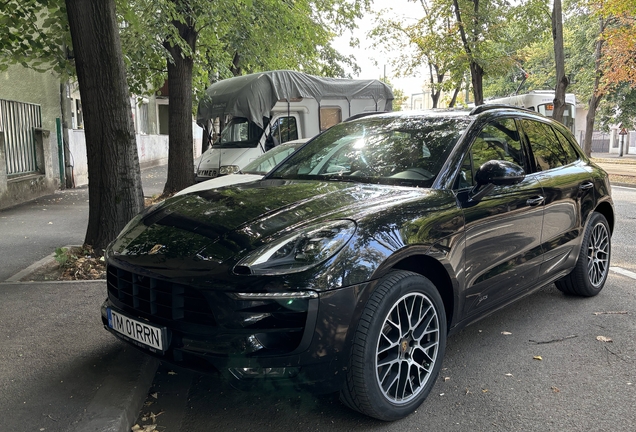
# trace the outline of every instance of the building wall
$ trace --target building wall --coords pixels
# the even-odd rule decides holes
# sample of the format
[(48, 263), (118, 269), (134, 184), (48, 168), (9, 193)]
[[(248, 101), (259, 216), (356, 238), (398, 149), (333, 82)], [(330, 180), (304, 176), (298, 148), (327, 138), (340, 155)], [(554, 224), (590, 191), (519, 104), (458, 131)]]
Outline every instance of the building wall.
[(39, 173), (15, 176), (7, 176), (4, 164), (4, 157), (0, 158), (3, 164), (0, 177), (0, 209), (52, 193), (60, 186), (59, 171), (58, 145), (56, 127), (56, 119), (61, 117), (60, 78), (52, 72), (37, 72), (19, 65), (12, 65), (5, 71), (0, 72), (0, 99), (36, 104), (41, 105), (42, 127), (36, 134), (37, 150), (40, 155), (38, 166)]
[(43, 128), (50, 131), (55, 135), (56, 127), (56, 118), (61, 118), (60, 97), (60, 77), (51, 72), (42, 73), (17, 65), (9, 67), (6, 71), (0, 72), (0, 99), (14, 100), (20, 102), (25, 102), (42, 105), (42, 114)]

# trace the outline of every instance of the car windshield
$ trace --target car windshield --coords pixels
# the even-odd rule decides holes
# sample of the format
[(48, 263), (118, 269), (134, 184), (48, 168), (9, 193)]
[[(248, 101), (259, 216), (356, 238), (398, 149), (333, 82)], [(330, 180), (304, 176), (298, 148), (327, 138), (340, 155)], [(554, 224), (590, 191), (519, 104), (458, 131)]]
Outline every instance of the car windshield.
[(235, 117), (227, 124), (221, 133), (218, 141), (213, 144), (213, 148), (247, 148), (256, 147), (263, 131), (259, 126), (245, 118), (239, 117)]
[(430, 187), (458, 139), (471, 120), (465, 117), (374, 117), (334, 126), (297, 152), (270, 174), (268, 178), (285, 179), (322, 179)]
[(287, 144), (282, 144), (267, 152), (255, 159), (244, 167), (241, 172), (245, 174), (251, 174), (264, 175), (266, 174), (304, 143), (294, 143), (290, 144), (286, 143)]

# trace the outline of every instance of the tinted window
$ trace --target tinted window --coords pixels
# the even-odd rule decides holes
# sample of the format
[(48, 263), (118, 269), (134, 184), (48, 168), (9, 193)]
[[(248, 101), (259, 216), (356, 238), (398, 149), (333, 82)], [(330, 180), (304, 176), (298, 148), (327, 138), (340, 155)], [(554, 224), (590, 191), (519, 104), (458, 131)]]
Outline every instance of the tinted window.
[(567, 156), (567, 164), (577, 161), (579, 158), (579, 156), (573, 147), (571, 141), (566, 138), (558, 129), (554, 129), (555, 132), (559, 141)]
[(528, 139), (534, 158), (537, 170), (543, 171), (560, 167), (568, 164), (574, 161), (577, 157), (570, 145), (564, 148), (552, 127), (547, 124), (541, 122), (529, 120), (522, 120), (523, 129)]
[(522, 146), (514, 119), (503, 119), (491, 123), (484, 127), (472, 144), (470, 152), (465, 158), (461, 167), (459, 176), (456, 183), (457, 188), (471, 187), (473, 183), (474, 174), (481, 165), (491, 160), (505, 160), (524, 167), (524, 160)]

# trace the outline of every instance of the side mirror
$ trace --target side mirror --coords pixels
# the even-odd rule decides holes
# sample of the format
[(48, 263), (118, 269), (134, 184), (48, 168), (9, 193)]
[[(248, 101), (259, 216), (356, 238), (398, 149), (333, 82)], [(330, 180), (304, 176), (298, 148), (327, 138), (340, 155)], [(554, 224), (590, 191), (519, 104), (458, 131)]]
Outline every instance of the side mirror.
[(498, 160), (492, 160), (485, 163), (479, 168), (475, 174), (475, 179), (478, 186), (484, 186), (490, 184), (497, 186), (513, 185), (521, 182), (524, 178), (526, 173), (523, 168), (516, 164), (508, 161)]
[(500, 160), (492, 160), (482, 164), (475, 174), (476, 185), (470, 193), (469, 203), (479, 201), (485, 196), (493, 190), (495, 186), (502, 186), (518, 184), (525, 178), (525, 172), (523, 168), (511, 162)]

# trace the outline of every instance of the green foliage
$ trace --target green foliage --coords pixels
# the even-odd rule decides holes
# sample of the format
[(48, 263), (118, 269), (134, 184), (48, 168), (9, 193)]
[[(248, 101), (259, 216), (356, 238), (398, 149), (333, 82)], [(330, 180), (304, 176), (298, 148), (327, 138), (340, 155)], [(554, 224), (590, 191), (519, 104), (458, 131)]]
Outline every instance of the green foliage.
[[(513, 94), (519, 89), (518, 93), (525, 93), (531, 90), (555, 89), (556, 79), (554, 48), (549, 20), (544, 23), (545, 31), (534, 38), (523, 38), (518, 34), (516, 38), (524, 42), (517, 49), (515, 56), (517, 61), (514, 66), (510, 68), (506, 74), (498, 77), (488, 77), (485, 84), (485, 94), (491, 97), (507, 96)], [(564, 20), (563, 31), (566, 74), (571, 82), (568, 91), (576, 94), (578, 99), (582, 101), (587, 101), (591, 95), (594, 81), (595, 66), (594, 57), (594, 45), (598, 36), (598, 31), (596, 22), (589, 12), (577, 2), (571, 2), (564, 5)], [(527, 73), (526, 81), (522, 83), (525, 73)]]
[[(424, 17), (410, 26), (400, 20), (383, 18), (389, 15), (385, 12), (380, 14), (370, 35), (375, 41), (376, 46), (390, 57), (390, 63), (404, 75), (410, 75), (417, 67), (425, 66), (429, 68), (430, 84), (433, 94), (443, 91), (448, 92), (460, 89), (472, 62), (482, 68), (485, 76), (490, 78), (491, 94), (506, 94), (516, 87), (508, 81), (519, 76), (519, 52), (529, 41), (543, 34), (549, 34), (549, 9), (547, 0), (528, 0), (520, 4), (513, 5), (505, 1), (480, 2), (476, 14), (473, 0), (422, 0), (421, 4), (424, 10)], [(460, 21), (456, 13), (455, 6), (459, 7)]]
[[(134, 94), (152, 94), (162, 86), (167, 76), (167, 62), (172, 60), (164, 45), (166, 41), (179, 45), (185, 55), (194, 58), (193, 86), (194, 100), (213, 82), (223, 78), (266, 70), (292, 69), (323, 76), (345, 76), (345, 65), (356, 70), (357, 66), (330, 45), (334, 36), (354, 26), (354, 22), (368, 6), (368, 0), (301, 0), (293, 1), (267, 0), (216, 0), (212, 2), (205, 0), (138, 0), (128, 1), (120, 0), (118, 4), (118, 13), (122, 22), (121, 33), (125, 61), (129, 72), (129, 84)], [(173, 22), (192, 22), (198, 37), (194, 53), (176, 32)]]
[(66, 248), (56, 248), (54, 254), (54, 258), (58, 263), (60, 266), (64, 266), (68, 260), (69, 258), (68, 249)]
[(627, 82), (620, 85), (616, 86), (612, 92), (607, 93), (604, 99), (605, 103), (602, 103), (597, 112), (596, 123), (599, 129), (607, 131), (611, 125), (621, 125), (629, 130), (633, 130), (636, 125), (636, 89), (633, 89)]
[(408, 97), (403, 90), (395, 88), (388, 78), (384, 77), (381, 80), (392, 88), (393, 95), (394, 97), (393, 101), (392, 106), (393, 111), (402, 111), (402, 105), (407, 101)]
[(0, 54), (0, 70), (5, 70), (10, 64), (18, 64), (40, 71), (54, 70), (62, 75), (68, 76), (74, 73), (67, 49), (71, 45), (64, 0), (0, 0), (0, 7)]

